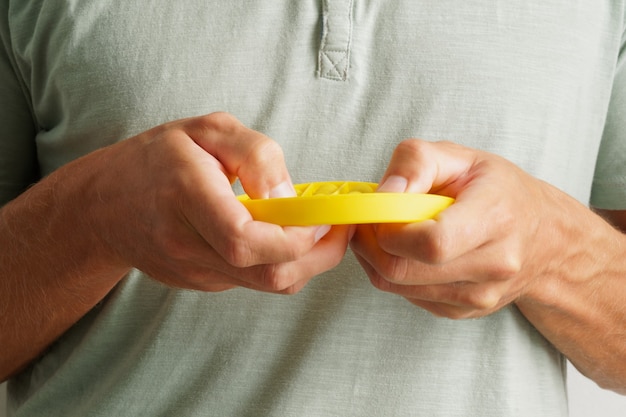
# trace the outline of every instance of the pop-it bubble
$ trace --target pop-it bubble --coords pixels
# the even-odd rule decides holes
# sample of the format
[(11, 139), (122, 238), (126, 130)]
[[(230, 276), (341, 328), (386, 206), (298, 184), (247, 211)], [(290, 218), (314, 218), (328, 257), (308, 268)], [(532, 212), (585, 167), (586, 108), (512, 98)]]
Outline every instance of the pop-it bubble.
[(329, 225), (379, 223), (408, 223), (431, 219), (454, 202), (453, 198), (432, 194), (402, 193), (376, 193), (377, 183), (334, 181), (298, 184), (294, 186), (297, 196), (285, 198), (251, 199), (245, 194), (237, 197), (256, 220), (287, 226)]

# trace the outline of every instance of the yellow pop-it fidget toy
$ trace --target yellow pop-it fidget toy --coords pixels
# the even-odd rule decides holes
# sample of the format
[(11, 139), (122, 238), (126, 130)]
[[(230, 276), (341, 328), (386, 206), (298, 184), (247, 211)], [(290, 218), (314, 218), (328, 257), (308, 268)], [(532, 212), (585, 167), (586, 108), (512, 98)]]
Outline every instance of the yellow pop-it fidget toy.
[(330, 181), (299, 184), (294, 186), (297, 196), (285, 198), (251, 199), (245, 194), (237, 197), (245, 206), (255, 220), (286, 226), (296, 226), (381, 223), (408, 223), (431, 219), (454, 202), (453, 198), (432, 194), (402, 193), (376, 193), (377, 184), (365, 182)]

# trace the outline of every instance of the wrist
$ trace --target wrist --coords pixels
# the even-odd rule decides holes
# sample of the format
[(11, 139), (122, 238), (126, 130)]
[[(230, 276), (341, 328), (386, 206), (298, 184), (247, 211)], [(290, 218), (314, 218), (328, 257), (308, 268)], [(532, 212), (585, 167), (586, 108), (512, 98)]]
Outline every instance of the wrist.
[[(86, 277), (101, 277), (112, 286), (130, 269), (130, 265), (125, 264), (112, 246), (107, 243), (106, 236), (111, 225), (106, 223), (113, 217), (104, 213), (112, 211), (101, 195), (101, 181), (106, 165), (106, 152), (104, 148), (73, 161), (58, 169), (43, 179), (24, 194), (22, 203), (16, 206), (16, 216), (23, 223), (33, 224), (16, 230), (15, 235), (28, 236), (28, 230), (39, 237), (40, 242), (47, 242), (58, 250), (51, 250), (49, 246), (43, 253), (51, 263), (58, 265), (58, 273), (62, 276), (67, 268), (74, 269), (76, 274)], [(33, 244), (28, 240), (27, 245)]]
[(563, 247), (561, 256), (551, 260), (545, 271), (537, 277), (516, 302), (517, 307), (532, 324), (584, 374), (603, 387), (623, 392), (626, 372), (624, 345), (620, 330), (626, 320), (626, 313), (621, 302), (625, 296), (623, 282), (626, 271), (626, 237), (589, 210), (586, 217), (570, 223), (579, 233), (569, 235), (569, 245)]

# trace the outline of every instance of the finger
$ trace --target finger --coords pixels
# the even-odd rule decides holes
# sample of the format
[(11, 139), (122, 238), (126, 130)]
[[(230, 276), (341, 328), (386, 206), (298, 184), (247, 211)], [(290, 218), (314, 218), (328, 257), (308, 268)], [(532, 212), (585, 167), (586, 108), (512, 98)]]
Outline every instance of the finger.
[(501, 203), (474, 199), (470, 190), (467, 195), (445, 210), (435, 219), (416, 223), (402, 224), (380, 224), (375, 227), (375, 233), (377, 244), (388, 254), (412, 259), (431, 264), (441, 264), (448, 263), (497, 240), (505, 238), (512, 228), (510, 215), (503, 209), (494, 206)]
[[(295, 195), (281, 149), (278, 144), (265, 136), (244, 126), (232, 116), (224, 113), (218, 113), (188, 121), (187, 130), (192, 138), (207, 152), (215, 157), (224, 167), (225, 171), (239, 177), (245, 190), (252, 198), (283, 197)], [(229, 183), (228, 187), (225, 180), (210, 183), (199, 181), (206, 189), (206, 195), (212, 196), (214, 202), (205, 213), (194, 216), (196, 222), (206, 219), (220, 220), (211, 224), (205, 224), (201, 233), (223, 255), (237, 266), (245, 266), (260, 263), (276, 263), (293, 259), (310, 248), (320, 233), (320, 228), (281, 229), (273, 226), (251, 222), (250, 216), (240, 203), (233, 198)], [(294, 244), (292, 235), (296, 235), (297, 244)]]
[(235, 198), (229, 179), (221, 172), (219, 162), (200, 148), (196, 148), (197, 158), (204, 161), (196, 170), (186, 170), (183, 188), (189, 191), (179, 193), (179, 209), (190, 230), (197, 233), (227, 260), (237, 267), (245, 267), (258, 264), (268, 264), (285, 262), (298, 258), (312, 248), (328, 229), (324, 227), (293, 227), (283, 228), (276, 225), (254, 221), (242, 203)]
[(449, 143), (431, 143), (414, 140), (402, 142), (395, 151), (378, 191), (423, 192), (437, 192), (455, 197), (455, 203), (439, 214), (434, 221), (404, 225), (381, 225), (377, 230), (381, 246), (390, 253), (431, 262), (447, 262), (506, 235), (514, 229), (517, 222), (516, 212), (523, 210), (523, 201), (517, 201), (513, 195), (503, 199), (503, 192), (514, 190), (518, 194), (532, 195), (528, 189), (521, 190), (523, 182), (518, 180), (524, 175), (517, 167), (501, 158), (493, 157)]
[(170, 267), (159, 264), (158, 279), (170, 285), (204, 291), (219, 291), (235, 287), (243, 287), (268, 292), (291, 294), (296, 292), (303, 288), (309, 280), (323, 272), (336, 266), (341, 260), (345, 252), (349, 235), (348, 227), (336, 227), (323, 238), (311, 251), (298, 260), (277, 264), (258, 265), (245, 268), (238, 268), (225, 261), (218, 252), (209, 247), (195, 252), (182, 262), (178, 260)]
[(422, 285), (401, 285), (390, 282), (380, 275), (376, 269), (363, 257), (356, 254), (357, 259), (368, 276), (373, 286), (382, 291), (402, 296), (411, 302), (437, 315), (452, 318), (461, 318), (482, 316), (490, 313), (513, 301), (515, 297), (511, 295), (510, 286), (507, 281), (492, 281), (481, 283), (462, 281), (444, 284)]
[[(343, 258), (347, 249), (349, 234), (349, 226), (334, 226), (326, 236), (317, 243), (313, 249), (301, 258), (294, 261), (272, 265), (264, 265), (248, 268), (240, 277), (243, 286), (264, 291), (278, 292), (284, 294), (292, 294), (304, 287), (312, 278), (337, 266)], [(240, 274), (239, 270), (234, 273)]]
[(438, 317), (453, 319), (466, 319), (483, 317), (494, 312), (490, 310), (479, 310), (437, 302), (426, 301), (418, 299), (407, 299), (409, 302), (425, 310)]
[[(435, 263), (446, 262), (486, 243), (490, 237), (483, 232), (481, 218), (476, 211), (485, 209), (474, 204), (465, 208), (465, 202), (472, 197), (472, 193), (462, 188), (471, 180), (467, 177), (476, 159), (475, 155), (465, 148), (449, 143), (432, 143), (414, 139), (401, 142), (395, 150), (377, 192), (395, 192), (438, 193), (455, 197), (456, 202), (438, 215), (435, 222), (431, 221), (401, 225), (380, 225), (377, 229), (377, 235), (380, 240), (380, 244), (389, 254)], [(461, 191), (465, 192), (468, 196), (463, 196)]]
[(401, 285), (418, 285), (451, 283), (460, 280), (458, 275), (449, 273), (439, 264), (428, 264), (414, 259), (391, 254), (382, 249), (378, 244), (376, 233), (372, 225), (364, 225), (358, 227), (350, 243), (351, 248), (358, 258), (362, 259), (362, 264), (370, 276), (376, 275), (385, 280)]
[(193, 220), (196, 229), (202, 236), (220, 255), (226, 262), (236, 268), (243, 268), (256, 265), (281, 263), (296, 260), (306, 255), (328, 231), (330, 227), (324, 226), (302, 227), (282, 227), (272, 224), (253, 220), (243, 205), (232, 197), (225, 198), (221, 206), (212, 206), (206, 209), (205, 216), (200, 215)]
[(358, 228), (351, 242), (351, 249), (368, 263), (378, 276), (391, 283), (401, 286), (450, 284), (462, 281), (472, 282), (501, 281), (516, 279), (522, 268), (519, 246), (513, 238), (491, 245), (486, 245), (453, 261), (444, 263), (430, 263), (410, 258), (390, 254), (380, 247), (375, 233), (372, 227), (363, 226)]
[(295, 196), (295, 192), (285, 164), (282, 150), (278, 144), (266, 136), (245, 126), (232, 116), (226, 113), (214, 113), (206, 116), (188, 120), (185, 127), (187, 132), (193, 140), (207, 152), (215, 157), (224, 167), (228, 174), (239, 178), (246, 193), (252, 198), (284, 197)]
[(454, 191), (459, 189), (459, 183), (465, 181), (466, 177), (476, 158), (475, 153), (466, 148), (447, 142), (441, 142), (433, 143), (416, 139), (410, 139), (402, 142), (397, 146), (393, 153), (387, 169), (381, 181), (378, 191), (383, 192), (405, 192), (424, 193), (431, 192), (454, 196)]
[(504, 294), (508, 294), (508, 283), (504, 281), (477, 283), (463, 281), (450, 284), (415, 286), (400, 286), (378, 278), (374, 276), (369, 279), (375, 287), (382, 291), (397, 294), (413, 302), (425, 302), (437, 304), (444, 304), (467, 312), (474, 311), (494, 311), (514, 300)]

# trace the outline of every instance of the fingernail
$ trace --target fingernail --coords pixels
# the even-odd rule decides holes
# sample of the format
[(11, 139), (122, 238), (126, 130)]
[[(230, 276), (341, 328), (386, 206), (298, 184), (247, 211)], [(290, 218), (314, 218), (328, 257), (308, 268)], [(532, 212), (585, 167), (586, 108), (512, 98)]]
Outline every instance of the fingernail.
[(278, 198), (295, 197), (296, 193), (290, 181), (284, 181), (276, 186), (270, 190), (269, 194), (269, 198)]
[(315, 243), (316, 243), (320, 240), (331, 230), (331, 226), (329, 225), (321, 225), (323, 226), (319, 226), (315, 234)]
[(408, 181), (405, 177), (394, 175), (390, 175), (377, 189), (378, 192), (393, 192), (402, 193), (406, 191), (408, 185)]

